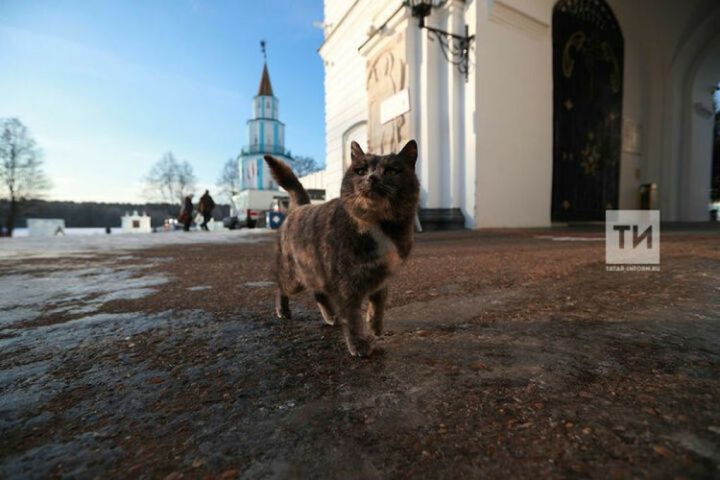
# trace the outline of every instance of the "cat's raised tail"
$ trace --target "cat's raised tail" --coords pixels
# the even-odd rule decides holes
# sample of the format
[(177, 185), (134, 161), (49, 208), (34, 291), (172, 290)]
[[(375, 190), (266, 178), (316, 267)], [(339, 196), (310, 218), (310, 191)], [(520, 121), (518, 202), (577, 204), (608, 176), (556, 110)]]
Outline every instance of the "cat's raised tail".
[(292, 208), (300, 205), (309, 204), (310, 200), (309, 196), (297, 177), (289, 166), (281, 160), (275, 158), (269, 155), (265, 155), (264, 158), (270, 169), (272, 177), (276, 180), (278, 184), (288, 192), (290, 197), (290, 207)]

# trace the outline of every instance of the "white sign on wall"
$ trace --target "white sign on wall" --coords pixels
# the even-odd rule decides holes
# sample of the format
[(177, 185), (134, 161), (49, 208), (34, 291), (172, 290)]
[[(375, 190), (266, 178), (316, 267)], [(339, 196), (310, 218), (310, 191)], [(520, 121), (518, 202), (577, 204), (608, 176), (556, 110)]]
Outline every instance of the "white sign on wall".
[(404, 89), (382, 101), (380, 108), (380, 119), (382, 125), (397, 117), (402, 115), (410, 110), (409, 93), (408, 89)]

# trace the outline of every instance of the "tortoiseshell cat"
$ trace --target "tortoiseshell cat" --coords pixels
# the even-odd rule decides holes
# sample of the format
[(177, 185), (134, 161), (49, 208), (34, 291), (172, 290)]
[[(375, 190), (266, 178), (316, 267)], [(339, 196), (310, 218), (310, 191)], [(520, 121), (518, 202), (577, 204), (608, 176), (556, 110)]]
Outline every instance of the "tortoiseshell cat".
[[(351, 146), (352, 164), (344, 174), (340, 197), (319, 205), (309, 205), (309, 196), (290, 168), (283, 162), (268, 155), (265, 159), (275, 180), (290, 194), (290, 211), (280, 230), (277, 248), (277, 283), (276, 314), (281, 318), (290, 318), (289, 295), (308, 289), (313, 293), (325, 322), (334, 326), (336, 317), (340, 320), (348, 349), (352, 356), (370, 356), (375, 336), (382, 334), (384, 308), (388, 292), (386, 282), (391, 275), (408, 256), (412, 247), (414, 219), (418, 202), (419, 186), (415, 171), (418, 144), (412, 139), (398, 154), (379, 156), (365, 153), (355, 141)], [(361, 313), (364, 298), (369, 299), (366, 317), (371, 333), (364, 326)]]

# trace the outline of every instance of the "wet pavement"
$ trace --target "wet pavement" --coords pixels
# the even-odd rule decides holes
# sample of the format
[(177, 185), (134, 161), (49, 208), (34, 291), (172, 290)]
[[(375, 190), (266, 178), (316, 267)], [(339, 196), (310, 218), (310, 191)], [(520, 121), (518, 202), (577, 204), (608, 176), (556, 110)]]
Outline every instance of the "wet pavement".
[(0, 385), (0, 478), (466, 478), (591, 477), (720, 478), (720, 235), (712, 231), (674, 232), (663, 237), (661, 272), (605, 272), (603, 239), (594, 231), (524, 230), (420, 234), (413, 255), (392, 283), (386, 329), (373, 358), (362, 360), (349, 357), (338, 330), (324, 325), (308, 294), (293, 298), (294, 320), (281, 322), (272, 318), (272, 234), (203, 243), (198, 231), (189, 244), (145, 244), (125, 250), (116, 238), (111, 248), (67, 249), (53, 255), (0, 255)]

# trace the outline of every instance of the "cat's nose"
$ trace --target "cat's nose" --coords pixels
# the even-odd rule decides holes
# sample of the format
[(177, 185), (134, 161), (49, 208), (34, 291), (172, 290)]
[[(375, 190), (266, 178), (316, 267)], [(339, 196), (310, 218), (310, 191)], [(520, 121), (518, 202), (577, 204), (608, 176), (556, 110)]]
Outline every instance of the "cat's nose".
[(371, 174), (370, 176), (369, 174), (368, 180), (369, 180), (371, 184), (375, 184), (379, 182), (380, 178), (375, 174)]

